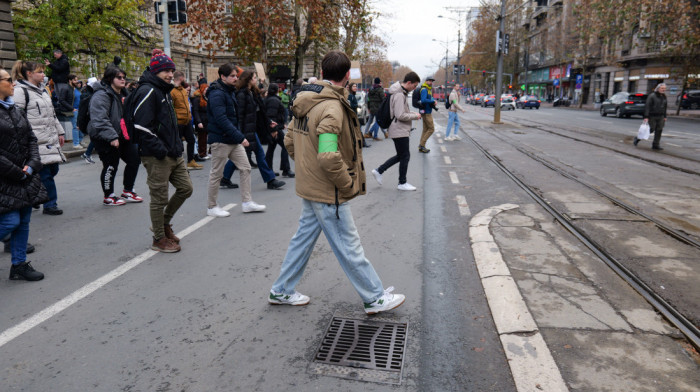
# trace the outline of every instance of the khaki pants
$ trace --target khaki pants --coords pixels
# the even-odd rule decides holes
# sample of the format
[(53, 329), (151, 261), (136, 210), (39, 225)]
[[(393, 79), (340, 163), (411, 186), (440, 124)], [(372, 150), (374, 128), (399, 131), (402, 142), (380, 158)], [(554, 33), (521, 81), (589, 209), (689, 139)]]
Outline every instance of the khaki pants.
[(425, 145), (430, 136), (434, 133), (434, 126), (432, 114), (422, 114), (423, 125), (423, 129), (422, 134), (420, 140), (420, 146), (426, 147)]
[[(175, 158), (167, 157), (161, 160), (151, 156), (142, 156), (142, 162), (147, 172), (147, 183), (150, 193), (150, 214), (154, 238), (157, 240), (165, 236), (164, 229), (164, 224), (169, 224), (172, 218), (185, 201), (193, 192), (193, 186), (185, 166), (185, 162), (183, 157)], [(169, 182), (175, 187), (175, 192), (169, 200)]]
[(252, 200), (250, 175), (251, 169), (244, 146), (237, 144), (233, 144), (213, 143), (211, 146), (211, 169), (209, 177), (208, 194), (208, 209), (217, 206), (217, 199), (224, 168), (227, 160), (231, 160), (239, 171), (240, 179), (240, 190), (242, 202), (247, 202)]

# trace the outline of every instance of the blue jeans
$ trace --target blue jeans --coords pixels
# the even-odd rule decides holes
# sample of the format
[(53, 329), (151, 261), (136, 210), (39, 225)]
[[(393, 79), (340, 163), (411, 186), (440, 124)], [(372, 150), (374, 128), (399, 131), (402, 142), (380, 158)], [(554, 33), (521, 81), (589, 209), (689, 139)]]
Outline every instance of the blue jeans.
[(372, 133), (372, 129), (370, 128), (374, 122), (376, 118), (376, 116), (370, 112), (368, 120), (366, 124), (365, 132), (363, 133), (368, 134)]
[(280, 275), (273, 285), (272, 290), (287, 294), (294, 294), (296, 286), (300, 280), (319, 236), (322, 230), (342, 268), (359, 295), (366, 304), (372, 302), (383, 296), (383, 287), (380, 279), (369, 260), (365, 256), (358, 232), (354, 223), (349, 203), (343, 203), (338, 206), (339, 220), (336, 216), (336, 206), (332, 204), (320, 203), (302, 199), (302, 211), (297, 232), (291, 240), (284, 260), (281, 267)]
[[(274, 172), (268, 165), (265, 158), (265, 153), (259, 140), (257, 134), (255, 134), (256, 142), (256, 146), (254, 152), (256, 156), (256, 161), (264, 182), (267, 183), (275, 179), (275, 175)], [(223, 178), (230, 180), (236, 168), (233, 162), (229, 160), (224, 167)]]
[(26, 256), (27, 244), (29, 233), (29, 225), (32, 211), (32, 207), (28, 206), (2, 214), (0, 214), (0, 238), (5, 238), (8, 234), (10, 237), (11, 261), (13, 265), (18, 265), (26, 261)]
[(43, 166), (39, 173), (40, 175), (41, 181), (46, 189), (48, 194), (49, 200), (44, 204), (44, 208), (52, 208), (57, 207), (57, 191), (55, 183), (54, 178), (59, 171), (59, 163), (54, 163), (52, 164), (48, 164)]
[(448, 137), (450, 134), (450, 130), (454, 123), (454, 129), (453, 134), (456, 135), (458, 134), (460, 125), (460, 119), (457, 113), (458, 112), (449, 111), (448, 123), (446, 128), (445, 137)]
[(70, 118), (72, 125), (73, 129), (72, 127), (73, 145), (74, 147), (78, 147), (83, 138), (83, 133), (78, 129), (77, 124), (77, 112)]

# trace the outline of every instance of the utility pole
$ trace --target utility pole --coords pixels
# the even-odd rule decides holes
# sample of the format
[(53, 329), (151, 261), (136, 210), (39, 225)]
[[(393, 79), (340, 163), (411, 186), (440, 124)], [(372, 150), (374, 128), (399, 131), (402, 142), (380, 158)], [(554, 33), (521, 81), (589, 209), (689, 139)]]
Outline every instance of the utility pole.
[[(460, 66), (461, 58), (461, 23), (463, 19), (464, 19), (462, 15), (469, 12), (473, 7), (445, 7), (446, 11), (457, 13), (458, 33), (458, 43), (456, 64)], [(462, 73), (458, 71), (455, 76), (456, 76), (456, 82), (457, 84), (461, 83), (460, 77)], [(455, 19), (443, 17), (442, 15), (437, 16), (440, 18), (452, 19), (451, 20), (455, 21)]]
[(164, 51), (167, 56), (171, 58), (170, 37), (169, 26), (168, 1), (161, 1), (159, 8), (159, 12), (161, 13), (162, 27), (163, 33), (164, 47)]
[(447, 87), (448, 75), (448, 50), (446, 45), (445, 50), (446, 50), (445, 59), (445, 88)]
[(505, 32), (504, 34), (505, 26), (505, 16), (506, 0), (501, 0), (501, 7), (500, 14), (498, 18), (500, 24), (497, 39), (498, 56), (497, 63), (496, 86), (496, 90), (494, 106), (494, 124), (501, 124), (500, 114), (501, 116), (501, 107), (500, 101), (502, 93), (502, 83), (503, 61), (503, 53), (505, 49)]

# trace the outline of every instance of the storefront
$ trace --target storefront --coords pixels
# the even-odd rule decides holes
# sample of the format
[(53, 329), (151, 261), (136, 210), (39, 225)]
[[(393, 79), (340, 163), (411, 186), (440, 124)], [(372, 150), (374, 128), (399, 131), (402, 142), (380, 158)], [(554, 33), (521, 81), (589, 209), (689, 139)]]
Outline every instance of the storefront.
[(646, 93), (648, 94), (654, 91), (654, 88), (659, 84), (663, 82), (670, 77), (670, 67), (647, 67), (645, 71), (644, 78), (646, 81)]
[(629, 81), (627, 91), (631, 93), (635, 93), (639, 92), (638, 89), (641, 72), (641, 70), (639, 69), (631, 69), (629, 75)]
[(623, 81), (624, 83), (624, 77), (625, 71), (615, 71), (614, 75), (612, 95), (622, 91)]

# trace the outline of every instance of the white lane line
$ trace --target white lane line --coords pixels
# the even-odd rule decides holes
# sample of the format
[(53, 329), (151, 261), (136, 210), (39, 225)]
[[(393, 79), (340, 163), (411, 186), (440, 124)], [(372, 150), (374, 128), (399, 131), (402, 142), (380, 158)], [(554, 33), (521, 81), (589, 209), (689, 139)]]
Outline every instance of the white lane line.
[(676, 147), (681, 147), (683, 146), (671, 143), (665, 143), (668, 145)]
[(490, 221), (499, 213), (519, 206), (512, 204), (504, 204), (481, 211), (471, 219), (469, 231), (474, 257), (484, 290), (516, 387), (517, 391), (530, 391), (535, 388), (545, 391), (569, 391), (553, 357), (536, 324), (507, 266), (503, 260), (500, 251), (489, 230)]
[(452, 163), (451, 158), (449, 156), (445, 156), (443, 157), (446, 165), (451, 165)]
[(439, 138), (437, 139), (439, 144), (443, 144), (443, 139)]
[[(94, 281), (89, 283), (31, 317), (20, 323), (4, 331), (0, 335), (0, 347), (1, 347), (28, 331), (61, 312), (132, 269), (136, 267), (153, 256), (160, 252), (152, 250), (147, 250)], [(210, 222), (217, 218), (208, 216), (188, 227), (176, 234), (181, 239)], [(223, 210), (230, 210), (237, 205), (232, 203), (225, 206)]]
[(460, 183), (457, 175), (456, 172), (452, 171), (450, 171), (449, 174), (451, 181), (454, 184), (458, 184)]
[(469, 207), (467, 203), (466, 197), (462, 195), (458, 195), (457, 194), (456, 199), (460, 213), (461, 216), (470, 216), (471, 212)]
[(448, 152), (447, 151), (446, 147), (444, 146), (440, 146), (441, 151), (444, 153)]

